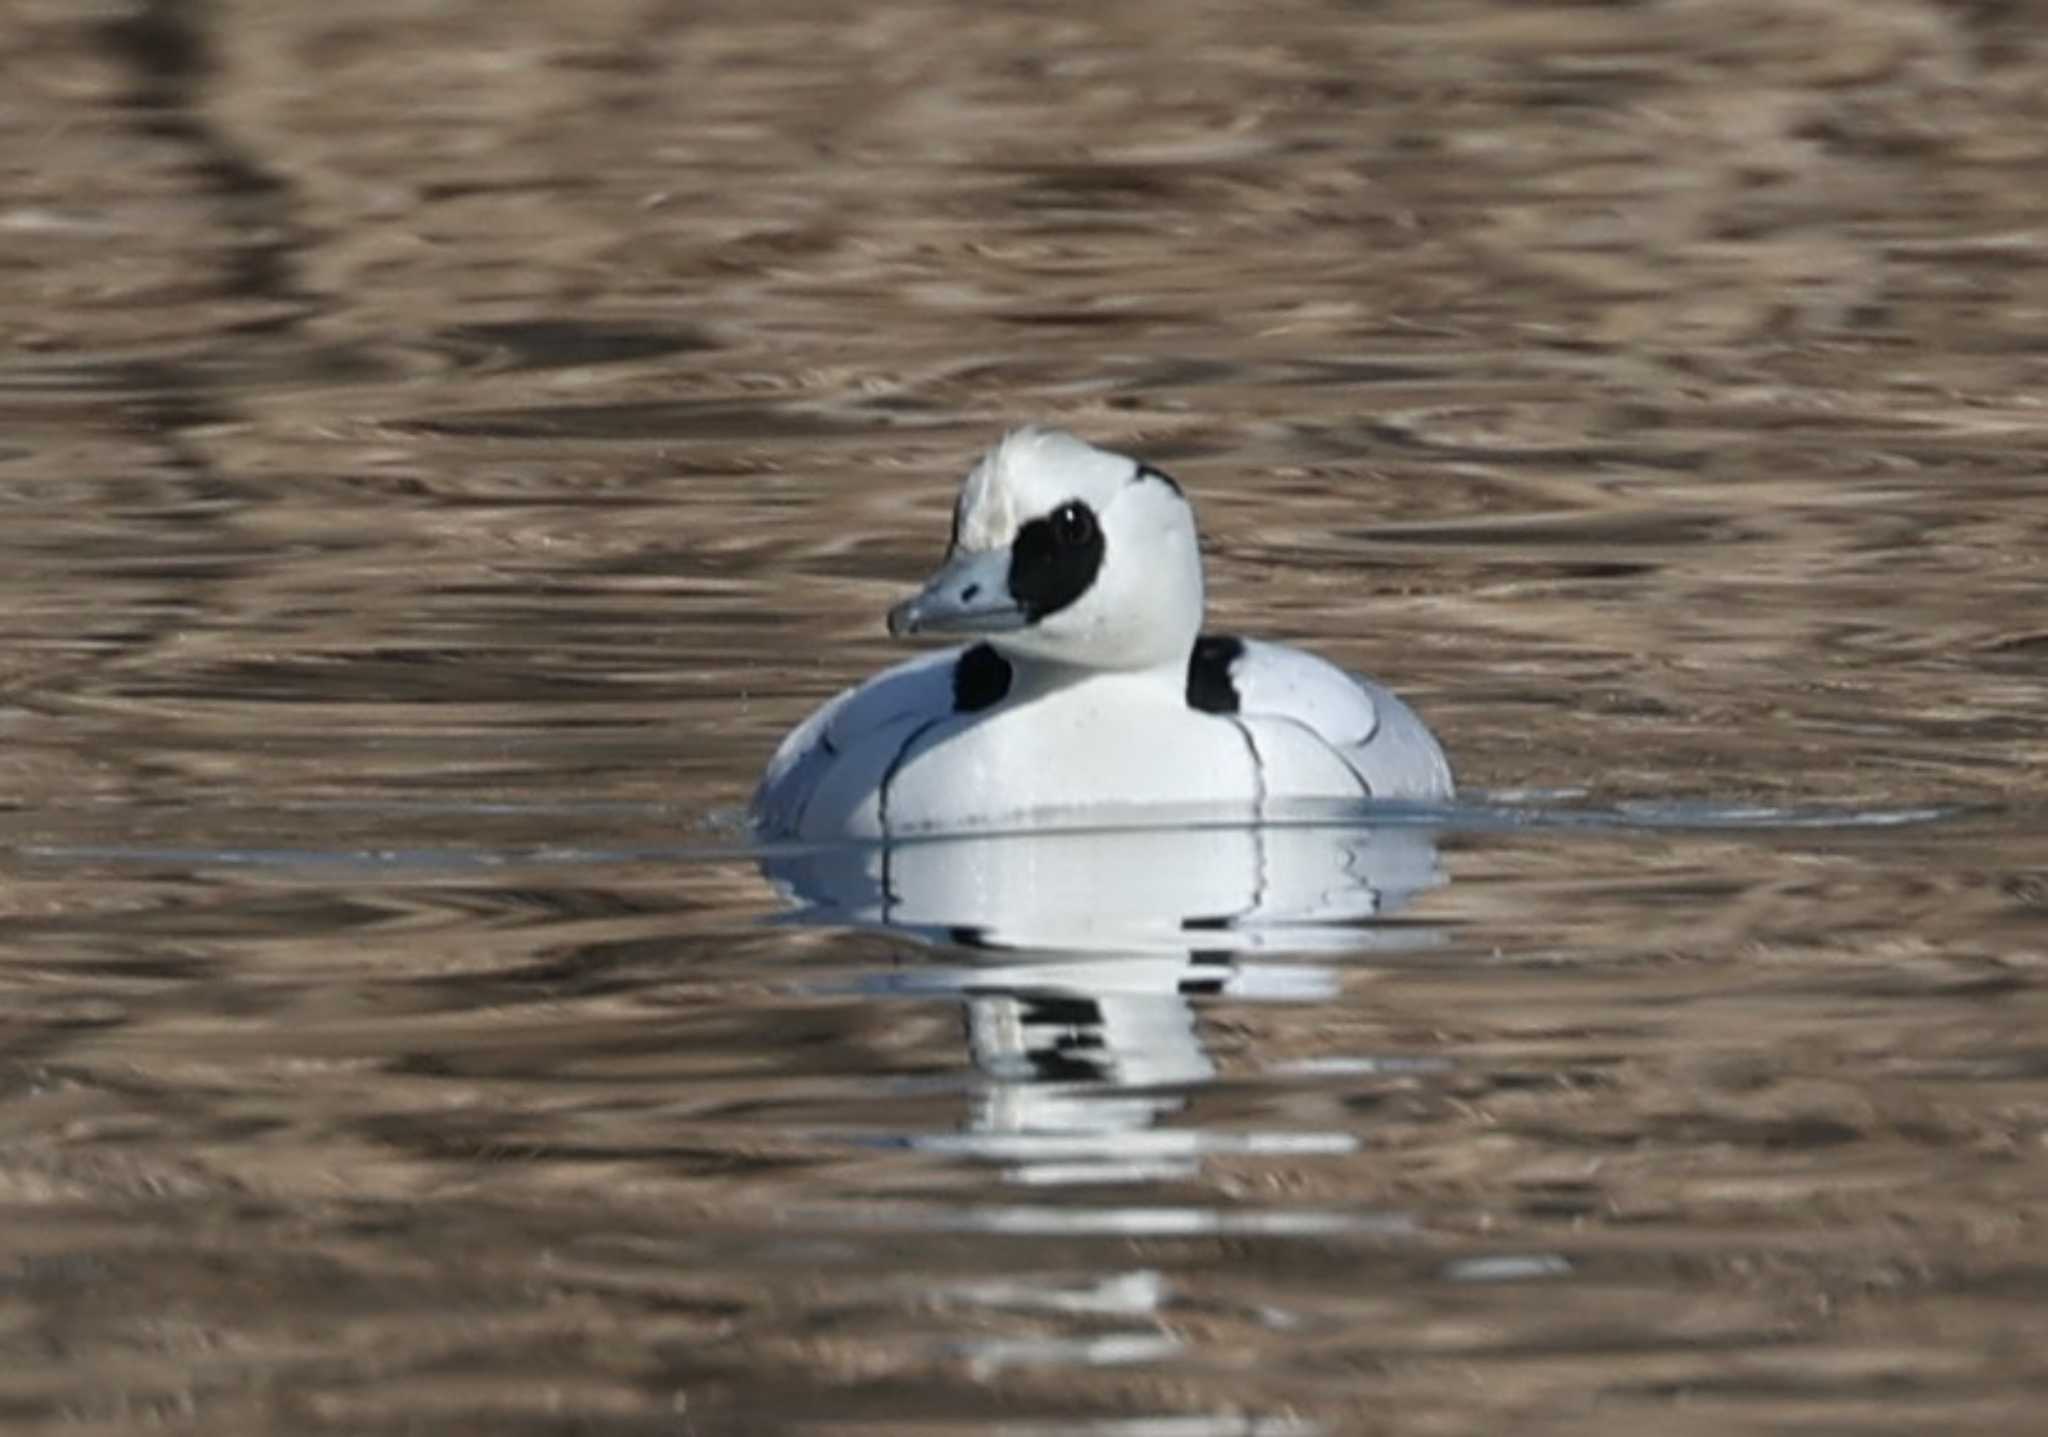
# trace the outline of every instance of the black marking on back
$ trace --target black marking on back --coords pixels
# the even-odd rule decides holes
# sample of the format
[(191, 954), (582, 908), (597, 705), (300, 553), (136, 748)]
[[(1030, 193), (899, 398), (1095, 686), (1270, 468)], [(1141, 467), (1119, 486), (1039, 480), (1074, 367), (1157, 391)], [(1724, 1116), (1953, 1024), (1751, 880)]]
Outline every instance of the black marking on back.
[(1104, 559), (1104, 538), (1093, 511), (1083, 502), (1071, 499), (1049, 515), (1032, 520), (1021, 527), (1013, 543), (1006, 587), (1030, 623), (1035, 623), (1075, 602), (1091, 587)]
[(986, 642), (967, 648), (954, 665), (952, 677), (952, 700), (954, 713), (977, 713), (994, 706), (1007, 696), (1012, 682), (1012, 666)]
[(1197, 639), (1190, 655), (1185, 691), (1186, 703), (1193, 710), (1211, 714), (1237, 714), (1240, 710), (1241, 700), (1231, 676), (1231, 668), (1244, 652), (1243, 640), (1227, 635), (1205, 635)]
[(1260, 818), (1264, 815), (1267, 796), (1263, 756), (1251, 730), (1243, 720), (1234, 715), (1223, 715), (1225, 720), (1237, 729), (1245, 745), (1253, 767), (1255, 809)]
[[(1346, 746), (1335, 744), (1325, 735), (1311, 725), (1299, 719), (1284, 715), (1263, 715), (1267, 721), (1292, 725), (1339, 759), (1360, 787), (1362, 796), (1369, 799), (1375, 796), (1371, 783), (1349, 756)], [(1367, 741), (1378, 731), (1376, 718), (1374, 728), (1366, 734)]]
[[(898, 771), (919, 739), (932, 728), (945, 719), (948, 715), (930, 719), (916, 726), (904, 740), (886, 768), (879, 787), (877, 809), (878, 825), (885, 840), (891, 837), (888, 810), (891, 787)], [(894, 895), (888, 891), (887, 850), (885, 848), (884, 894), (885, 902), (893, 901)]]
[(1184, 492), (1180, 484), (1170, 475), (1152, 465), (1140, 463), (1134, 477), (1136, 481), (1155, 480), (1164, 483), (1177, 495), (1184, 497)]

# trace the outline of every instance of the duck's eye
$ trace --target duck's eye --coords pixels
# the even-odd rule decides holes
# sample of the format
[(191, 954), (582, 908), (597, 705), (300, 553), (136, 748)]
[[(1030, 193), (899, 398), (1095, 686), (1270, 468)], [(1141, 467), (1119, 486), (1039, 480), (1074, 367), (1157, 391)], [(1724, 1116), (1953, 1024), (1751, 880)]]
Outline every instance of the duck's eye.
[(1105, 543), (1096, 515), (1083, 501), (1070, 500), (1051, 512), (1023, 523), (1012, 542), (1010, 563), (1005, 582), (1009, 593), (1026, 615), (1027, 622), (1035, 623), (1075, 602), (1092, 584), (1103, 562)]
[(1058, 509), (1052, 517), (1054, 538), (1061, 547), (1080, 547), (1088, 545), (1096, 535), (1096, 524), (1092, 511), (1080, 501), (1071, 501)]

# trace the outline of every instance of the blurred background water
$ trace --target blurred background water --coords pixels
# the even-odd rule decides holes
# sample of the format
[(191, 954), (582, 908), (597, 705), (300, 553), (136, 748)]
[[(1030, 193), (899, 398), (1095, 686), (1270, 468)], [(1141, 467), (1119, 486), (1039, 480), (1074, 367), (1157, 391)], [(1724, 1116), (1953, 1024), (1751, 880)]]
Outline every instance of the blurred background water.
[[(0, 1419), (11, 1431), (880, 1433), (2009, 1432), (2033, 1425), (2048, 1372), (2048, 1127), (2045, 464), (2048, 459), (2048, 15), (2041, 6), (1896, 0), (1018, 5), (0, 0)], [(1050, 851), (1022, 841), (897, 853), (885, 903), (874, 852), (756, 851), (737, 815), (774, 740), (825, 695), (896, 657), (880, 615), (938, 556), (958, 475), (1004, 426), (1051, 420), (1170, 468), (1200, 508), (1218, 626), (1302, 642), (1399, 687), (1441, 733), (1473, 804), (1383, 825)]]

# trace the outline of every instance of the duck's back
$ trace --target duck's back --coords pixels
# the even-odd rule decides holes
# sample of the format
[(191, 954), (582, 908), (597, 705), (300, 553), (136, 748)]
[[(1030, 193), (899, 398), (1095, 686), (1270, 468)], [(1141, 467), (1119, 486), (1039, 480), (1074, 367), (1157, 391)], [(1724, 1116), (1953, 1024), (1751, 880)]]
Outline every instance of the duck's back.
[(1354, 777), (1364, 798), (1434, 800), (1452, 797), (1455, 782), (1440, 743), (1416, 713), (1391, 690), (1373, 680), (1349, 672), (1312, 653), (1284, 645), (1229, 636), (1204, 636), (1197, 644), (1189, 670), (1189, 704), (1235, 718), (1245, 726), (1260, 751), (1270, 797), (1333, 797), (1327, 787), (1325, 753), (1336, 756)]

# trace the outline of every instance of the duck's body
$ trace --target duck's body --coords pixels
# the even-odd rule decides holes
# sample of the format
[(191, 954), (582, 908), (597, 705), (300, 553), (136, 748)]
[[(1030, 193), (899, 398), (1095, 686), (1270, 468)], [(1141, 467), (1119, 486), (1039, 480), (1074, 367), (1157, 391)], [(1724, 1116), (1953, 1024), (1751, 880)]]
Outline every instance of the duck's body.
[(1320, 798), (1441, 798), (1452, 793), (1451, 775), (1438, 744), (1413, 711), (1391, 692), (1308, 653), (1275, 644), (1208, 637), (1179, 671), (1093, 674), (1047, 684), (1045, 674), (1023, 674), (986, 644), (935, 653), (898, 665), (831, 700), (784, 740), (755, 797), (757, 821), (769, 832), (806, 837), (868, 837), (1022, 823), (1100, 806), (1123, 809), (1183, 806), (1258, 819), (1278, 802)]
[(968, 478), (957, 512), (950, 562), (921, 594), (891, 612), (891, 630), (987, 633), (986, 641), (908, 661), (829, 701), (782, 741), (755, 794), (755, 822), (770, 835), (867, 838), (1086, 818), (1086, 810), (1188, 807), (1256, 822), (1276, 804), (1299, 799), (1448, 798), (1454, 785), (1440, 746), (1422, 721), (1393, 693), (1296, 648), (1197, 634), (1203, 599), (1192, 514), (1177, 485), (1158, 471), (1056, 432), (1026, 429), (1008, 436)]

